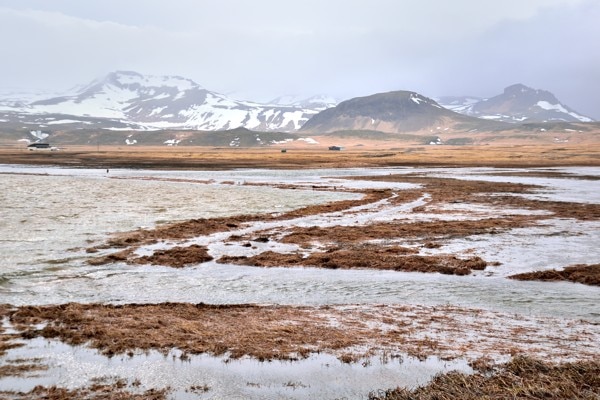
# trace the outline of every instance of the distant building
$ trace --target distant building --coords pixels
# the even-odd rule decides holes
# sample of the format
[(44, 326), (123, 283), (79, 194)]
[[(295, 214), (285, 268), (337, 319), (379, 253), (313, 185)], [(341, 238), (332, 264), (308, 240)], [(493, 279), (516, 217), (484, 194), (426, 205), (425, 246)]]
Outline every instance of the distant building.
[(30, 151), (39, 150), (46, 150), (55, 151), (60, 150), (58, 149), (60, 148), (51, 146), (49, 143), (36, 142), (36, 143), (29, 144), (27, 147)]
[(27, 146), (29, 150), (42, 149), (51, 149), (51, 147), (49, 143), (32, 143)]
[(329, 149), (331, 151), (339, 151), (343, 150), (343, 147), (337, 146), (329, 146), (328, 150)]

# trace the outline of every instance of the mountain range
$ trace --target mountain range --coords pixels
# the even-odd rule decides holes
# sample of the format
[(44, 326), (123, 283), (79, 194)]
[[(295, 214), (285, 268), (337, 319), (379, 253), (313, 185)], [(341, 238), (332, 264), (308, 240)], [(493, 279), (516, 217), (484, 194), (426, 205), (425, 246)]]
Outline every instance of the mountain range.
[[(266, 145), (294, 140), (310, 140), (306, 136), (344, 132), (344, 135), (364, 135), (386, 139), (385, 133), (428, 135), (436, 142), (439, 133), (458, 134), (491, 131), (495, 132), (516, 129), (546, 131), (539, 123), (548, 124), (589, 123), (592, 119), (578, 113), (559, 101), (552, 93), (518, 84), (507, 87), (502, 94), (486, 99), (471, 96), (453, 97), (449, 96), (433, 99), (412, 91), (396, 91), (355, 98), (340, 102), (331, 97), (322, 95), (305, 98), (294, 96), (281, 96), (267, 103), (236, 100), (224, 95), (204, 88), (192, 80), (176, 76), (150, 76), (128, 71), (115, 71), (86, 85), (74, 88), (60, 95), (37, 93), (32, 97), (17, 93), (0, 96), (0, 132), (5, 139), (39, 141), (44, 131), (63, 134), (68, 143), (152, 143), (177, 144), (183, 141), (194, 144), (239, 146)], [(576, 128), (561, 126), (560, 130), (571, 130)], [(88, 139), (78, 139), (86, 133)]]
[[(222, 94), (207, 90), (192, 80), (176, 76), (145, 76), (135, 72), (117, 71), (109, 74), (69, 93), (61, 96), (27, 102), (21, 99), (0, 101), (0, 110), (17, 114), (26, 122), (33, 124), (50, 125), (76, 124), (85, 127), (99, 123), (101, 128), (150, 130), (163, 129), (187, 129), (217, 131), (242, 127), (260, 131), (293, 131), (298, 129), (309, 119), (320, 111), (335, 104), (335, 100), (321, 96), (305, 99), (297, 99), (291, 104), (284, 104), (280, 98), (278, 103), (264, 104), (248, 101), (234, 100)], [(103, 119), (99, 121), (90, 121), (89, 118)]]

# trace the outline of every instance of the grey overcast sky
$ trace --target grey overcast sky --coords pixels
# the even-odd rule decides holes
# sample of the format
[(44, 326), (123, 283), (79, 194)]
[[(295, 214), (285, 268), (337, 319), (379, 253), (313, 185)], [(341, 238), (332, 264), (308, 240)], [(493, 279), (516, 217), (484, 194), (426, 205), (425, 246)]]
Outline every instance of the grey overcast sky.
[(551, 91), (564, 103), (581, 113), (600, 119), (600, 0), (590, 0), (230, 0), (51, 0), (0, 0), (0, 35), (1, 39), (0, 88), (64, 90), (78, 84), (84, 84), (115, 70), (130, 70), (153, 75), (178, 75), (190, 78), (206, 88), (242, 99), (266, 101), (281, 95), (329, 94), (340, 99), (400, 89), (417, 91), (427, 96), (456, 95), (492, 96), (501, 93), (504, 87), (516, 83)]

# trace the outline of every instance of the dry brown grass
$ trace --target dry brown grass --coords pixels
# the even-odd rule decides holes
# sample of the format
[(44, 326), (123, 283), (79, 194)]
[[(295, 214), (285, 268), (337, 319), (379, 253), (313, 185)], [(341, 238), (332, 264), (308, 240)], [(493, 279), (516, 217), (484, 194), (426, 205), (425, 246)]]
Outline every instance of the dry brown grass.
[(175, 268), (182, 268), (186, 266), (198, 264), (212, 260), (214, 258), (208, 254), (206, 247), (195, 245), (184, 247), (176, 247), (165, 250), (157, 250), (152, 255), (135, 258), (129, 261), (138, 264), (149, 264), (167, 266)]
[(478, 220), (409, 222), (399, 221), (373, 223), (363, 226), (302, 227), (293, 228), (282, 239), (282, 243), (292, 243), (307, 246), (314, 242), (318, 242), (341, 246), (373, 240), (382, 239), (390, 240), (395, 239), (420, 239), (425, 242), (476, 235), (500, 233), (510, 229), (535, 225), (536, 217), (527, 217), (516, 216), (508, 218), (490, 218)]
[(262, 360), (305, 358), (312, 353), (325, 352), (347, 359), (355, 359), (381, 351), (409, 354), (420, 358), (435, 355), (445, 359), (464, 357), (471, 360), (521, 354), (542, 356), (559, 360), (569, 359), (586, 360), (599, 358), (600, 326), (583, 321), (566, 321), (533, 317), (519, 317), (486, 311), (448, 306), (354, 305), (324, 306), (319, 307), (301, 306), (215, 305), (178, 303), (103, 305), (99, 304), (70, 304), (50, 306), (23, 306), (10, 311), (10, 321), (24, 339), (39, 337), (57, 339), (72, 345), (85, 345), (98, 349), (106, 355), (131, 354), (136, 350), (157, 350), (166, 353), (175, 348), (180, 349), (184, 355), (206, 353), (234, 358), (249, 356)]
[(74, 399), (83, 400), (163, 400), (167, 399), (168, 390), (161, 390), (151, 389), (141, 393), (132, 393), (123, 388), (118, 385), (94, 384), (86, 388), (74, 389), (69, 389), (53, 386), (49, 387), (37, 386), (29, 392), (12, 392), (0, 391), (0, 395), (2, 399), (11, 400), (70, 400)]
[[(307, 207), (279, 215), (247, 215), (210, 219), (197, 219), (117, 235), (108, 241), (107, 245), (88, 250), (94, 253), (98, 248), (125, 247), (122, 251), (91, 259), (90, 263), (95, 265), (123, 261), (136, 264), (156, 264), (182, 267), (211, 260), (206, 250), (196, 246), (160, 250), (149, 256), (135, 258), (134, 251), (138, 246), (160, 240), (180, 240), (233, 230), (258, 221), (283, 221), (309, 215), (346, 211), (352, 207), (363, 205), (386, 199), (395, 204), (414, 200), (426, 193), (431, 197), (426, 205), (415, 208), (412, 212), (425, 212), (433, 215), (447, 212), (443, 206), (454, 203), (483, 204), (501, 209), (528, 209), (546, 211), (548, 215), (507, 215), (497, 218), (482, 217), (466, 220), (435, 220), (420, 222), (408, 222), (401, 220), (371, 223), (366, 225), (317, 227), (282, 227), (273, 231), (256, 232), (248, 236), (231, 236), (230, 241), (255, 240), (257, 235), (266, 240), (276, 240), (310, 249), (315, 245), (329, 247), (327, 252), (318, 251), (304, 257), (298, 254), (283, 254), (263, 251), (260, 255), (221, 258), (219, 262), (259, 266), (314, 266), (326, 268), (367, 268), (406, 271), (437, 272), (449, 274), (466, 275), (473, 269), (485, 269), (486, 262), (475, 257), (465, 260), (450, 255), (426, 256), (398, 254), (398, 247), (390, 246), (388, 242), (407, 241), (425, 248), (440, 248), (440, 241), (482, 234), (496, 234), (512, 229), (532, 226), (549, 216), (587, 220), (600, 219), (600, 205), (532, 200), (514, 194), (531, 193), (539, 187), (531, 185), (439, 178), (410, 174), (352, 178), (384, 181), (417, 183), (424, 187), (400, 192), (399, 196), (393, 197), (391, 190), (365, 190), (363, 199), (341, 201)], [(382, 242), (376, 246), (372, 241)]]
[[(456, 146), (420, 146), (408, 145), (392, 142), (375, 142), (370, 149), (366, 141), (364, 147), (335, 152), (327, 151), (325, 143), (317, 148), (296, 148), (282, 154), (279, 147), (255, 149), (241, 149), (194, 147), (135, 147), (103, 146), (98, 152), (95, 146), (73, 146), (57, 152), (29, 152), (24, 149), (0, 148), (0, 156), (4, 163), (56, 165), (108, 168), (117, 167), (203, 169), (260, 168), (378, 167), (386, 166), (425, 165), (488, 166), (523, 167), (537, 166), (600, 165), (600, 143), (574, 144), (516, 145)], [(384, 152), (386, 157), (378, 157)]]
[[(4, 356), (8, 350), (22, 346), (22, 344), (14, 341), (18, 338), (18, 335), (6, 333), (4, 327), (0, 323), (0, 357)], [(8, 317), (13, 307), (7, 304), (0, 304), (0, 321), (1, 321)]]
[(415, 175), (386, 175), (381, 176), (352, 177), (347, 179), (383, 181), (388, 182), (399, 182), (416, 183), (424, 186), (424, 191), (431, 195), (431, 201), (425, 206), (414, 211), (421, 211), (435, 205), (450, 203), (471, 203), (484, 204), (501, 208), (505, 207), (547, 211), (559, 218), (572, 218), (582, 220), (600, 220), (600, 204), (534, 200), (512, 194), (531, 194), (542, 187), (515, 183), (462, 180), (451, 178), (440, 178)]
[(411, 272), (422, 272), (461, 275), (468, 275), (473, 270), (484, 270), (488, 263), (478, 257), (472, 257), (468, 259), (460, 259), (452, 255), (424, 256), (414, 255), (418, 250), (397, 246), (357, 245), (331, 248), (325, 252), (315, 252), (306, 257), (296, 253), (285, 254), (267, 251), (251, 257), (242, 256), (228, 257), (223, 257), (217, 262), (224, 263), (263, 267), (296, 267), (300, 266), (333, 269), (368, 269), (389, 270)]
[(545, 170), (540, 170), (536, 171), (522, 171), (500, 172), (488, 174), (488, 175), (493, 176), (504, 176), (513, 177), (517, 176), (522, 177), (531, 177), (550, 178), (567, 179), (584, 180), (588, 180), (595, 181), (600, 180), (600, 177), (592, 175), (586, 175), (574, 174), (566, 172), (559, 171)]
[(163, 225), (150, 229), (139, 229), (134, 231), (116, 234), (103, 245), (88, 248), (86, 252), (93, 254), (102, 249), (120, 248), (124, 250), (109, 254), (91, 258), (87, 261), (92, 265), (102, 265), (117, 262), (126, 262), (134, 264), (157, 264), (171, 266), (178, 268), (211, 260), (205, 249), (198, 246), (178, 247), (172, 249), (155, 251), (153, 255), (141, 257), (134, 257), (134, 251), (141, 245), (155, 243), (160, 240), (182, 240), (233, 230), (251, 222), (264, 221), (283, 221), (309, 215), (342, 211), (350, 208), (375, 202), (391, 196), (391, 190), (365, 190), (360, 192), (365, 195), (360, 199), (336, 201), (324, 204), (314, 205), (305, 207), (280, 214), (242, 215), (209, 219), (195, 219)]
[[(167, 352), (175, 347), (190, 353), (209, 353), (215, 355), (229, 354), (233, 359), (249, 354), (261, 360), (272, 359), (287, 359), (306, 356), (318, 348), (338, 348), (351, 346), (355, 341), (341, 330), (324, 324), (324, 320), (313, 315), (310, 308), (273, 307), (261, 307), (250, 305), (212, 305), (172, 304), (168, 303), (155, 305), (139, 305), (133, 304), (120, 306), (71, 304), (62, 306), (34, 307), (22, 307), (11, 315), (11, 320), (15, 325), (25, 329), (23, 336), (28, 337), (38, 335), (48, 338), (58, 338), (70, 344), (77, 345), (89, 343), (92, 347), (100, 349), (107, 355), (122, 353), (135, 349), (149, 350), (156, 349)], [(39, 332), (26, 328), (36, 321), (52, 321)]]
[(567, 267), (562, 271), (552, 270), (548, 270), (523, 273), (510, 276), (509, 278), (524, 281), (569, 281), (594, 286), (600, 286), (600, 264), (586, 265), (579, 264)]
[(20, 359), (18, 360), (11, 360), (5, 361), (5, 365), (0, 365), (0, 378), (11, 376), (23, 376), (30, 375), (32, 372), (48, 370), (48, 366), (40, 363), (42, 361), (39, 359)]
[(456, 372), (452, 372), (435, 377), (428, 385), (412, 390), (400, 388), (379, 393), (373, 393), (369, 396), (369, 400), (453, 400), (458, 399), (465, 400), (520, 399), (526, 400), (543, 399), (582, 399), (597, 400), (600, 396), (600, 361), (588, 361), (565, 363), (557, 365), (527, 357), (516, 357), (509, 362), (503, 365), (491, 374), (485, 373), (477, 373), (470, 375)]

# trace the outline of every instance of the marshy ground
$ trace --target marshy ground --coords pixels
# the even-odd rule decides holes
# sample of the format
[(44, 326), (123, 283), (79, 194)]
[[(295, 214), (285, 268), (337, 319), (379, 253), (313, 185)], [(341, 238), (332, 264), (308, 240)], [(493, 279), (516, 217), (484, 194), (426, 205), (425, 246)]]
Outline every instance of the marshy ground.
[[(331, 286), (342, 295), (334, 300), (287, 304), (285, 296), (278, 302), (219, 304), (185, 301), (70, 301), (67, 297), (59, 304), (7, 304), (0, 307), (0, 358), (0, 377), (39, 375), (56, 368), (43, 359), (10, 356), (38, 339), (94, 349), (108, 358), (134, 359), (145, 352), (157, 351), (166, 356), (176, 348), (179, 362), (205, 355), (230, 360), (247, 360), (300, 362), (316, 354), (330, 354), (343, 364), (366, 364), (375, 356), (382, 359), (465, 360), (473, 371), (451, 372), (418, 389), (412, 387), (371, 393), (372, 399), (454, 398), (464, 389), (464, 398), (499, 397), (542, 398), (551, 392), (557, 398), (596, 398), (600, 392), (597, 376), (600, 347), (599, 309), (578, 310), (587, 317), (567, 317), (569, 305), (564, 312), (528, 312), (516, 289), (527, 291), (525, 280), (537, 280), (530, 288), (551, 296), (556, 285), (567, 299), (571, 285), (582, 285), (591, 307), (598, 295), (598, 253), (593, 244), (600, 225), (600, 200), (594, 195), (599, 175), (595, 169), (540, 168), (463, 171), (441, 169), (382, 171), (366, 176), (353, 172), (336, 178), (333, 170), (319, 180), (287, 179), (279, 181), (135, 176), (103, 177), (104, 181), (117, 185), (143, 181), (165, 184), (252, 188), (270, 187), (289, 192), (347, 194), (353, 197), (276, 212), (238, 212), (233, 215), (195, 218), (117, 233), (76, 250), (78, 266), (91, 277), (101, 270), (103, 279), (137, 279), (144, 276), (178, 274), (183, 280), (203, 279), (204, 270), (246, 274), (255, 267), (278, 287), (286, 280), (287, 271), (298, 270), (333, 279), (354, 270), (368, 278), (360, 289), (386, 301), (362, 301), (339, 286)], [(141, 385), (127, 379), (119, 384), (98, 382), (80, 387), (47, 386), (1, 392), (7, 398), (184, 398), (183, 389), (208, 398), (219, 393), (216, 387), (199, 380), (181, 388)], [(491, 285), (499, 305), (470, 297), (471, 304), (419, 304), (419, 281), (428, 286), (444, 276), (451, 277), (450, 285)], [(414, 303), (404, 304), (378, 294), (394, 287), (375, 284), (381, 273), (388, 279), (414, 280)], [(294, 389), (297, 396), (306, 397), (310, 382), (291, 381), (286, 390)], [(305, 291), (307, 300), (314, 287), (285, 287), (286, 292)], [(222, 280), (224, 296), (237, 290), (230, 281)], [(563, 252), (561, 259), (542, 265), (554, 252)], [(185, 290), (202, 290), (190, 283)], [(532, 236), (535, 244), (528, 246), (527, 237)], [(511, 309), (501, 309), (512, 300)], [(560, 241), (563, 247), (552, 249)]]

